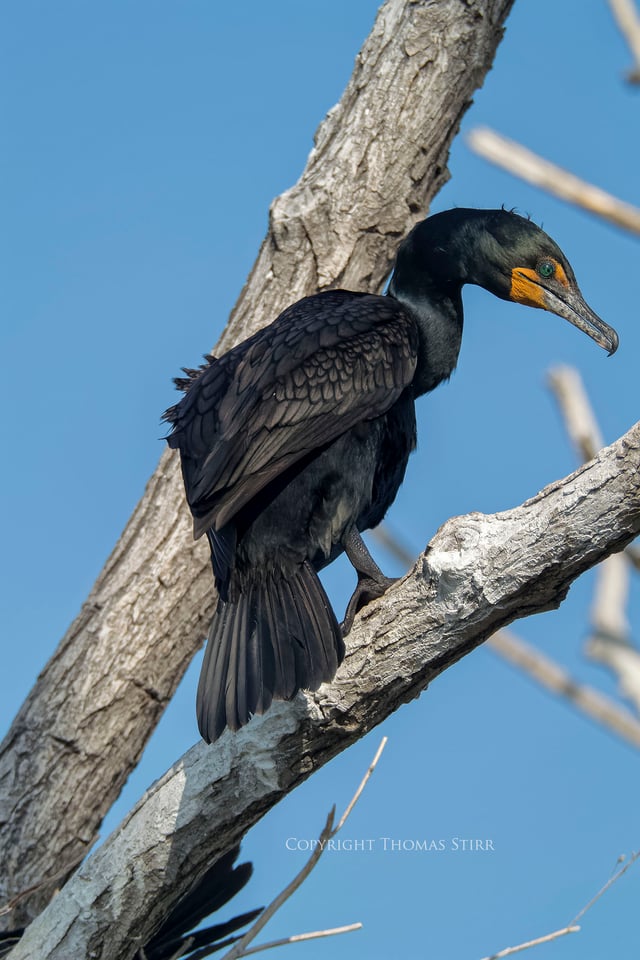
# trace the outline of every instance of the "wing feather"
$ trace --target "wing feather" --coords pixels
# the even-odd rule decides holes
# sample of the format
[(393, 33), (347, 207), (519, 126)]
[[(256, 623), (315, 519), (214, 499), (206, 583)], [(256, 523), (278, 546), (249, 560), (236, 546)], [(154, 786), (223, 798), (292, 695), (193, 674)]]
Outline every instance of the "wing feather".
[(286, 310), (273, 323), (207, 366), (189, 385), (184, 399), (166, 414), (175, 427), (167, 442), (180, 450), (187, 497), (195, 519), (196, 537), (212, 526), (219, 530), (269, 483), (309, 454), (326, 446), (361, 421), (376, 418), (388, 410), (414, 378), (418, 346), (416, 326), (410, 314), (393, 298), (330, 290), (301, 301)]

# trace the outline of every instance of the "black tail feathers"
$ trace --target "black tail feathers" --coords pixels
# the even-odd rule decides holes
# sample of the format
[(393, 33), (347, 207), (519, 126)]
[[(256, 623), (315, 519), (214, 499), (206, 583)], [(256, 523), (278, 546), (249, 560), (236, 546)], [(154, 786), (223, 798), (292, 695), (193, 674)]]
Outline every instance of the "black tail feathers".
[(253, 714), (266, 712), (273, 700), (291, 700), (300, 689), (316, 690), (321, 683), (332, 679), (344, 656), (345, 649), (341, 631), (324, 590), (313, 568), (306, 562), (289, 577), (270, 576), (248, 587), (234, 602), (219, 602), (211, 626), (197, 693), (197, 715), (200, 732), (205, 741), (214, 742), (227, 726), (236, 730), (247, 723)]

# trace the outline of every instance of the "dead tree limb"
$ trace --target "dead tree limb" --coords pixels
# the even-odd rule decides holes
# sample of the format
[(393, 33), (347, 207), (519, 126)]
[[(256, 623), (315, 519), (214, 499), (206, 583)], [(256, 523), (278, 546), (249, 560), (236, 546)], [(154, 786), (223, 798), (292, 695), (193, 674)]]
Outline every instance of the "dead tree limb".
[(487, 645), (506, 661), (518, 669), (544, 689), (570, 703), (577, 711), (636, 749), (640, 749), (640, 723), (630, 711), (596, 689), (575, 680), (564, 667), (507, 630), (500, 630), (487, 640)]
[(612, 552), (622, 549), (640, 530), (640, 421), (623, 437), (569, 477), (558, 481), (519, 507), (493, 516), (476, 513), (447, 521), (403, 581), (362, 612), (350, 633), (346, 658), (334, 681), (313, 695), (299, 695), (293, 703), (279, 704), (236, 734), (227, 733), (211, 748), (199, 742), (150, 790), (105, 844), (85, 862), (45, 911), (31, 925), (11, 960), (56, 960), (100, 954), (101, 960), (125, 960), (149, 937), (172, 903), (191, 886), (213, 860), (239, 841), (246, 831), (289, 791), (407, 701), (416, 697), (437, 675), (514, 619), (557, 607), (576, 577)]
[[(0, 748), (0, 902), (4, 902), (88, 849), (105, 814), (120, 791), (204, 635), (214, 599), (206, 547), (192, 542), (175, 459), (165, 455), (80, 613), (42, 673)], [(301, 181), (273, 203), (267, 236), (219, 347), (224, 349), (274, 318), (288, 304), (323, 287), (340, 284), (355, 290), (380, 290), (399, 239), (425, 213), (430, 199), (446, 180), (448, 149), (474, 93), (489, 69), (513, 0), (440, 0), (386, 0), (359, 56), (344, 96), (322, 124)], [(10, 922), (17, 926), (31, 919), (51, 897), (51, 886), (24, 900)]]
[[(575, 680), (561, 664), (553, 660), (509, 630), (501, 629), (487, 639), (486, 645), (499, 656), (547, 691), (567, 701), (579, 712), (635, 748), (640, 750), (640, 722), (633, 714), (610, 697), (591, 687)], [(413, 558), (402, 542), (387, 529), (384, 524), (373, 532), (376, 539), (407, 568), (413, 565)], [(601, 564), (601, 568), (617, 560), (628, 561), (630, 547), (621, 553), (611, 555)], [(585, 432), (577, 428), (575, 438), (581, 445)], [(601, 442), (593, 446), (592, 456), (602, 446)]]
[(551, 942), (571, 933), (580, 932), (582, 928), (576, 924), (607, 891), (614, 884), (623, 876), (638, 859), (639, 853), (634, 853), (623, 867), (616, 872), (598, 892), (579, 912), (573, 921), (566, 926), (551, 933), (517, 945), (513, 947), (503, 949), (489, 957), (485, 957), (484, 960), (503, 960), (507, 957), (543, 944)]
[(584, 645), (585, 656), (601, 665), (617, 679), (619, 694), (633, 705), (636, 715), (640, 713), (640, 650), (633, 644), (630, 626), (626, 614), (626, 605), (629, 582), (630, 565), (627, 557), (617, 555), (608, 558), (600, 567), (591, 614), (591, 632)]
[(640, 84), (640, 15), (633, 0), (608, 0), (615, 20), (629, 47), (635, 62), (633, 68), (628, 71), (627, 80), (632, 84)]
[[(602, 664), (612, 672), (618, 681), (620, 692), (634, 705), (636, 712), (640, 714), (640, 651), (633, 645), (626, 610), (629, 588), (631, 555), (626, 550), (624, 555), (615, 555), (606, 559), (599, 567), (591, 618), (592, 632), (585, 644), (585, 656)], [(579, 455), (584, 461), (591, 458), (602, 445), (602, 436), (584, 386), (577, 371), (568, 367), (556, 367), (549, 373), (549, 383), (557, 400), (570, 437)]]
[(640, 209), (581, 179), (574, 174), (541, 157), (522, 145), (486, 128), (478, 128), (470, 133), (467, 140), (472, 150), (484, 158), (527, 182), (604, 219), (616, 226), (630, 231), (636, 235), (640, 234)]

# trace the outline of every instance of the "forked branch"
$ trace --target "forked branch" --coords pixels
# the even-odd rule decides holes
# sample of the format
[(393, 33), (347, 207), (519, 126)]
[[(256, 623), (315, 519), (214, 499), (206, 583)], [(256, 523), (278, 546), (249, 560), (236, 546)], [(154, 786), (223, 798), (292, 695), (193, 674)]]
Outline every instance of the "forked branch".
[(575, 577), (625, 545), (640, 531), (640, 424), (571, 476), (552, 484), (522, 506), (493, 516), (473, 514), (451, 520), (441, 528), (407, 577), (360, 614), (349, 637), (347, 656), (334, 681), (313, 695), (299, 695), (292, 703), (279, 703), (235, 735), (227, 732), (212, 748), (198, 743), (146, 795), (121, 826), (83, 866), (31, 926), (12, 960), (60, 960), (72, 956), (89, 956), (93, 945), (108, 940), (102, 960), (128, 960), (132, 943), (145, 943), (171, 900), (188, 889), (208, 865), (236, 843), (261, 816), (306, 777), (424, 689), (441, 672), (513, 619), (558, 606)]

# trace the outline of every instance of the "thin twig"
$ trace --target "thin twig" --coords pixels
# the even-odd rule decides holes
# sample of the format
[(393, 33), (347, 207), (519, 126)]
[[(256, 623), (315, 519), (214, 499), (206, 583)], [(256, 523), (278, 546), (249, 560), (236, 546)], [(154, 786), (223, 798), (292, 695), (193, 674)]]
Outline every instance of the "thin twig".
[(483, 960), (498, 960), (516, 953), (557, 939), (565, 935), (580, 931), (580, 926), (568, 926), (557, 931), (513, 947), (506, 948), (488, 957), (483, 958)]
[(333, 936), (355, 931), (362, 928), (362, 923), (356, 923), (337, 928), (294, 935), (290, 937), (269, 942), (250, 948), (244, 952), (243, 956), (248, 956), (272, 948), (281, 946), (329, 936)]
[(506, 948), (488, 957), (483, 958), (483, 960), (498, 960), (516, 953), (557, 939), (570, 933), (578, 932), (581, 928), (577, 923), (592, 907), (597, 901), (633, 864), (640, 856), (640, 850), (632, 855), (627, 863), (613, 875), (591, 900), (583, 907), (572, 921), (565, 927), (546, 935), (513, 947)]
[(367, 784), (374, 770), (387, 743), (388, 739), (385, 735), (381, 741), (376, 753), (364, 777), (342, 816), (331, 836), (335, 836), (340, 830), (349, 816)]
[(472, 130), (467, 139), (469, 147), (481, 156), (524, 180), (537, 186), (556, 196), (635, 234), (640, 234), (640, 209), (615, 197), (558, 166), (542, 158), (521, 145), (486, 128)]
[[(335, 804), (332, 808), (314, 849), (309, 859), (299, 872), (277, 897), (268, 905), (241, 939), (224, 956), (221, 960), (238, 960), (246, 955), (246, 948), (276, 912), (301, 885), (314, 868), (326, 848), (327, 842), (333, 838), (341, 829), (371, 776), (386, 744), (388, 738), (384, 737), (369, 768), (339, 822), (334, 829), (335, 813)], [(356, 924), (352, 929), (358, 929)]]
[(335, 816), (335, 805), (329, 813), (324, 827), (320, 835), (316, 846), (307, 862), (295, 877), (265, 909), (246, 933), (221, 960), (236, 960), (244, 955), (244, 950), (277, 911), (304, 881), (313, 869), (323, 852), (327, 841), (331, 838)]
[(619, 28), (628, 44), (635, 61), (634, 67), (628, 72), (627, 77), (630, 83), (640, 84), (640, 17), (632, 0), (609, 0), (611, 10)]
[(640, 851), (633, 853), (626, 864), (617, 871), (588, 903), (581, 909), (572, 922), (574, 924), (583, 917), (602, 896), (636, 861), (640, 856)]

